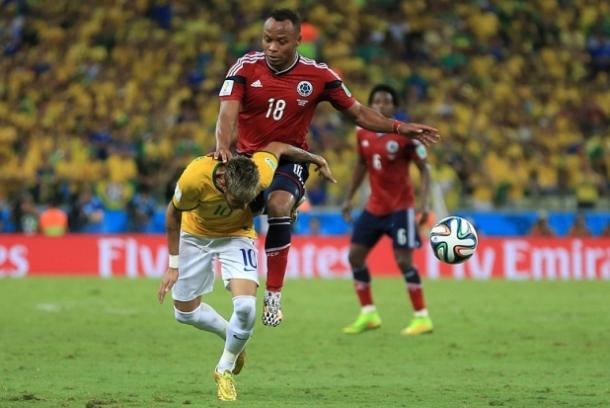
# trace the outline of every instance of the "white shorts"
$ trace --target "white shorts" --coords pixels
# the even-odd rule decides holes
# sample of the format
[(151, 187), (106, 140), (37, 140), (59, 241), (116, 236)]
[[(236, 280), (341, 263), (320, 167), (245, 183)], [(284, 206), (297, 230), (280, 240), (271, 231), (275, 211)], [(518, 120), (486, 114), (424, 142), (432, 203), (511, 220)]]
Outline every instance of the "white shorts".
[(244, 237), (206, 238), (189, 234), (181, 231), (179, 247), (179, 277), (172, 290), (173, 299), (180, 301), (190, 301), (204, 294), (212, 292), (215, 277), (214, 260), (218, 259), (221, 266), (221, 273), (224, 285), (227, 289), (231, 279), (245, 279), (253, 281), (258, 285), (257, 250), (253, 239)]

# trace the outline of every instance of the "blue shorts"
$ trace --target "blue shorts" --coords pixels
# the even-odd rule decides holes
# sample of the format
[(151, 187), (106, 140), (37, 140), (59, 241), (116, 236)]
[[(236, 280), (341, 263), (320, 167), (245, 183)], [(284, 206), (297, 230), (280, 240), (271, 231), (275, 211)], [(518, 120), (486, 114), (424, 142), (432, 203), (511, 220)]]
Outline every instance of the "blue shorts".
[(383, 216), (377, 216), (365, 210), (362, 213), (355, 222), (351, 242), (355, 244), (360, 244), (372, 249), (385, 233), (392, 239), (394, 248), (406, 248), (408, 249), (419, 248), (421, 244), (415, 217), (415, 211), (412, 207), (408, 209), (402, 210)]
[(265, 213), (265, 205), (269, 194), (274, 191), (279, 190), (286, 191), (294, 196), (297, 203), (305, 195), (305, 184), (309, 175), (308, 165), (288, 160), (281, 159), (275, 172), (271, 185), (254, 199), (250, 206), (251, 211), (255, 214)]
[(305, 194), (305, 184), (309, 175), (308, 165), (288, 160), (281, 159), (278, 167), (275, 172), (274, 177), (270, 186), (265, 192), (266, 195), (273, 191), (280, 190), (286, 191), (292, 194), (295, 198), (297, 203)]

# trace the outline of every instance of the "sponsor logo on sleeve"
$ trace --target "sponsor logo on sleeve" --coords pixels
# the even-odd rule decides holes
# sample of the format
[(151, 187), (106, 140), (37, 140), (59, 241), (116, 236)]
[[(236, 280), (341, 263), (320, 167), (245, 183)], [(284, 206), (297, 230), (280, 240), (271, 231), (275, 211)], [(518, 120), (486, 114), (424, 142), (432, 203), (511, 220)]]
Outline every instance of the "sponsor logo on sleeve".
[(418, 142), (416, 145), (415, 152), (417, 156), (421, 159), (425, 159), (427, 156), (427, 151), (424, 145)]
[(234, 83), (234, 81), (232, 80), (227, 80), (229, 79), (225, 80), (220, 91), (219, 96), (227, 96), (231, 95)]
[(270, 168), (271, 168), (274, 172), (277, 166), (276, 162), (270, 158), (266, 157), (264, 160)]

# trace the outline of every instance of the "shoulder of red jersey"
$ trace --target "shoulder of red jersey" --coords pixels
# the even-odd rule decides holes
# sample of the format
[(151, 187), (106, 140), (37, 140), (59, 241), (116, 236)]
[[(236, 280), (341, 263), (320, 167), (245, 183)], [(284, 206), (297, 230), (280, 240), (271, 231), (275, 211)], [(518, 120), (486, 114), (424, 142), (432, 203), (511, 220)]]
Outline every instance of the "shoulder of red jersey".
[(299, 63), (307, 67), (310, 67), (314, 69), (319, 71), (321, 75), (327, 76), (328, 80), (335, 80), (342, 81), (342, 78), (333, 70), (326, 64), (317, 61), (300, 55)]
[(239, 76), (243, 76), (245, 71), (249, 65), (255, 64), (261, 61), (264, 61), (264, 53), (261, 51), (254, 51), (246, 54), (239, 58), (231, 67), (228, 71), (226, 77), (229, 78)]

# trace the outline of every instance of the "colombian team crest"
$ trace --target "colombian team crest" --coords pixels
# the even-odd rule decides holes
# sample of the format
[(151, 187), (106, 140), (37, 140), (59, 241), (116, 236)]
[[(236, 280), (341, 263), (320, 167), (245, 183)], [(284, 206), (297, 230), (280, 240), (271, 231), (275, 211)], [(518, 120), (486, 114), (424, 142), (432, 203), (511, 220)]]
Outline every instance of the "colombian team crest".
[(297, 91), (300, 96), (305, 97), (309, 96), (312, 94), (313, 90), (313, 85), (308, 81), (302, 81), (298, 83), (297, 87)]
[(393, 140), (392, 141), (388, 141), (386, 144), (386, 150), (390, 153), (395, 153), (397, 152), (399, 148), (399, 143)]

